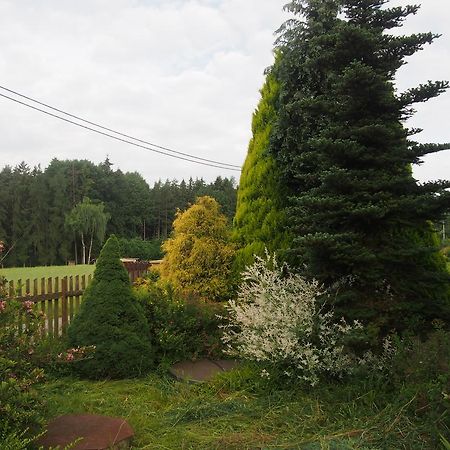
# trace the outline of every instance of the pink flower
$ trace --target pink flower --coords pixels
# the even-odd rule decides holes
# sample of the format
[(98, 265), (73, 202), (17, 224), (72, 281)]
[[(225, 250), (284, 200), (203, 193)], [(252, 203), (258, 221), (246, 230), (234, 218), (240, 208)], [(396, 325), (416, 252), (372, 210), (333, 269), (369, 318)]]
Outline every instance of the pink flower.
[(27, 300), (22, 303), (23, 308), (28, 312), (29, 312), (33, 309), (34, 305), (34, 302), (29, 300)]
[(3, 312), (6, 308), (6, 301), (0, 301), (0, 312)]
[(68, 353), (66, 357), (67, 362), (68, 361), (70, 361), (74, 360), (74, 355), (72, 353)]

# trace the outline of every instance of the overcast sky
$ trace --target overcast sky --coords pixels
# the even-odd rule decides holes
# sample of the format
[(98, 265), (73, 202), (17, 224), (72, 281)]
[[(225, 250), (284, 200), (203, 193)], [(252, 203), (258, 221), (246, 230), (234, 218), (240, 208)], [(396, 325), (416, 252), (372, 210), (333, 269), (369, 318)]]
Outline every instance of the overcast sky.
[[(263, 70), (272, 63), (273, 33), (287, 17), (282, 11), (283, 0), (0, 0), (0, 84), (46, 103), (127, 134), (187, 153), (240, 166), (244, 161), (250, 136), (251, 115), (259, 99), (259, 91), (264, 79)], [(109, 156), (114, 168), (140, 172), (151, 185), (156, 179), (200, 177), (210, 180), (219, 175), (239, 177), (239, 173), (199, 165), (166, 157), (94, 134), (0, 98), (0, 167), (26, 162), (30, 165), (47, 166), (51, 159), (88, 159), (97, 163)], [(398, 85), (400, 91), (431, 79), (450, 79), (450, 0), (415, 0), (423, 5), (421, 12), (404, 26), (403, 32), (433, 31), (444, 34), (436, 43), (413, 57), (399, 73)], [(425, 129), (417, 138), (422, 142), (450, 142), (450, 92), (417, 108), (418, 112), (409, 125)], [(425, 164), (413, 171), (420, 181), (450, 178), (450, 151), (426, 158)], [(412, 3), (404, 0), (392, 0), (393, 5)]]

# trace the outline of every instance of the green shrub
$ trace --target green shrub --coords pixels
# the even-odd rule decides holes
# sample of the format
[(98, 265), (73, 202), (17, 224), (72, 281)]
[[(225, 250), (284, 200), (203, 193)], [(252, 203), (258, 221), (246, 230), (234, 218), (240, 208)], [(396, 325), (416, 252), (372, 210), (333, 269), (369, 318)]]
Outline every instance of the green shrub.
[(148, 279), (142, 281), (140, 285), (135, 288), (136, 295), (144, 307), (145, 313), (149, 324), (149, 328), (152, 341), (152, 346), (159, 362), (172, 362), (185, 359), (195, 359), (201, 357), (213, 357), (221, 354), (220, 328), (221, 320), (217, 317), (225, 312), (222, 305), (216, 302), (212, 303), (192, 296), (184, 297), (177, 293), (170, 283), (156, 282)]
[(314, 386), (324, 378), (345, 376), (354, 370), (355, 357), (347, 351), (346, 344), (350, 337), (360, 332), (363, 327), (357, 320), (349, 324), (343, 319), (336, 318), (332, 309), (327, 310), (322, 306), (325, 289), (315, 280), (309, 281), (297, 274), (291, 273), (286, 264), (279, 265), (275, 256), (267, 253), (265, 259), (255, 256), (255, 262), (241, 274), (242, 280), (237, 299), (228, 301), (229, 322), (224, 328), (223, 341), (227, 347), (227, 353), (238, 358), (262, 364), (261, 376), (276, 379), (284, 378), (299, 379)]
[(389, 380), (400, 397), (412, 399), (410, 407), (415, 417), (420, 419), (420, 426), (419, 433), (427, 434), (433, 436), (435, 448), (440, 448), (439, 435), (450, 436), (450, 333), (441, 329), (440, 324), (436, 324), (438, 328), (425, 339), (421, 339), (417, 337), (409, 337), (397, 342), (397, 351), (393, 359)]
[(41, 315), (30, 301), (21, 302), (1, 300), (5, 295), (3, 288), (5, 284), (4, 279), (0, 279), (0, 422), (3, 427), (2, 436), (15, 432), (20, 432), (27, 428), (32, 428), (42, 424), (41, 411), (44, 403), (33, 388), (43, 377), (43, 370), (37, 367), (34, 360), (35, 349), (38, 344), (42, 324)]
[(232, 266), (235, 250), (230, 238), (230, 232), (226, 218), (220, 211), (220, 206), (216, 200), (208, 196), (201, 196), (184, 212), (178, 211), (174, 221), (172, 237), (165, 241), (162, 248), (166, 252), (162, 263), (158, 268), (162, 279), (173, 284), (179, 291), (188, 295), (197, 295), (209, 300), (223, 300), (229, 298), (233, 294), (232, 283)]
[[(398, 380), (405, 380), (417, 383), (439, 379), (444, 380), (450, 384), (450, 333), (439, 327), (424, 340), (417, 337), (408, 337), (397, 343), (398, 348), (393, 361), (393, 370)], [(450, 394), (450, 388), (446, 391)]]
[(140, 238), (126, 238), (122, 237), (118, 238), (120, 249), (120, 253), (122, 257), (130, 257), (137, 258), (145, 260), (157, 260), (162, 258), (163, 254), (161, 248), (162, 240), (158, 239), (146, 240), (145, 241)]
[(133, 296), (127, 272), (120, 261), (119, 254), (119, 246), (116, 236), (111, 236), (104, 246), (98, 259), (92, 283), (86, 291), (80, 311), (75, 317), (68, 330), (69, 344), (74, 347), (81, 346), (95, 346), (95, 351), (91, 358), (87, 358), (79, 361), (74, 361), (73, 366), (76, 372), (84, 377), (95, 379), (104, 378), (125, 378), (138, 376), (148, 371), (153, 364), (153, 354), (149, 339), (148, 324), (140, 305)]

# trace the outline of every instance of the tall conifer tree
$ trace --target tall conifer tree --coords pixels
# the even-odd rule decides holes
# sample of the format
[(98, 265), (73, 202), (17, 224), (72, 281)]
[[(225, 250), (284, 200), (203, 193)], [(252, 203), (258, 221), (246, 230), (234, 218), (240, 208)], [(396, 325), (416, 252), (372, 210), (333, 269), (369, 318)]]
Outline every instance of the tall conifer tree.
[(449, 321), (449, 276), (439, 255), (430, 222), (440, 220), (450, 205), (449, 182), (443, 181), (420, 184), (411, 175), (411, 165), (420, 163), (422, 156), (450, 147), (446, 145), (421, 145), (409, 139), (419, 131), (406, 129), (403, 122), (414, 112), (410, 105), (432, 99), (447, 89), (448, 82), (430, 82), (397, 95), (394, 83), (396, 72), (409, 57), (439, 37), (431, 32), (399, 37), (389, 34), (389, 30), (399, 27), (408, 16), (418, 12), (417, 6), (387, 8), (388, 0), (294, 0), (287, 7), (295, 16), (280, 29), (279, 47), (282, 57), (274, 72), (281, 85), (279, 116), (271, 143), (271, 151), (283, 173), (283, 178), (293, 192), (288, 209), (289, 223), (295, 238), (289, 250), (291, 262), (328, 285), (344, 280), (336, 299), (338, 309), (350, 318), (362, 318), (373, 325), (374, 334), (392, 329), (423, 330), (435, 317)]
[(253, 263), (253, 255), (263, 256), (266, 247), (270, 251), (281, 251), (287, 247), (288, 237), (285, 220), (285, 188), (281, 181), (281, 173), (273, 156), (268, 154), (268, 149), (273, 125), (276, 119), (279, 90), (279, 85), (273, 73), (268, 73), (265, 83), (261, 91), (261, 99), (257, 108), (253, 115), (252, 126), (253, 137), (250, 141), (247, 156), (243, 167), (238, 190), (236, 214), (234, 220), (234, 227), (233, 238), (238, 243), (239, 249), (236, 256), (236, 269), (241, 270), (247, 265)]

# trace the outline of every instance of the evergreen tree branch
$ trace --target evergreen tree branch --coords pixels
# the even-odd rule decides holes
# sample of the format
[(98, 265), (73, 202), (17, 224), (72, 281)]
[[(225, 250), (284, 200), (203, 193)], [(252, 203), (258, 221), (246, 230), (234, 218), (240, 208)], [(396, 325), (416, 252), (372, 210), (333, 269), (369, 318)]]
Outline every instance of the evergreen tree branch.
[(410, 142), (410, 149), (413, 154), (418, 157), (422, 157), (423, 156), (441, 151), (450, 150), (450, 143), (446, 143), (440, 144), (432, 143), (420, 144), (416, 142)]
[(449, 88), (449, 81), (433, 81), (435, 82), (429, 80), (426, 84), (421, 84), (417, 87), (409, 89), (403, 93), (399, 95), (398, 99), (402, 108), (404, 108), (415, 103), (420, 103), (425, 102), (429, 100), (438, 96), (444, 92)]

